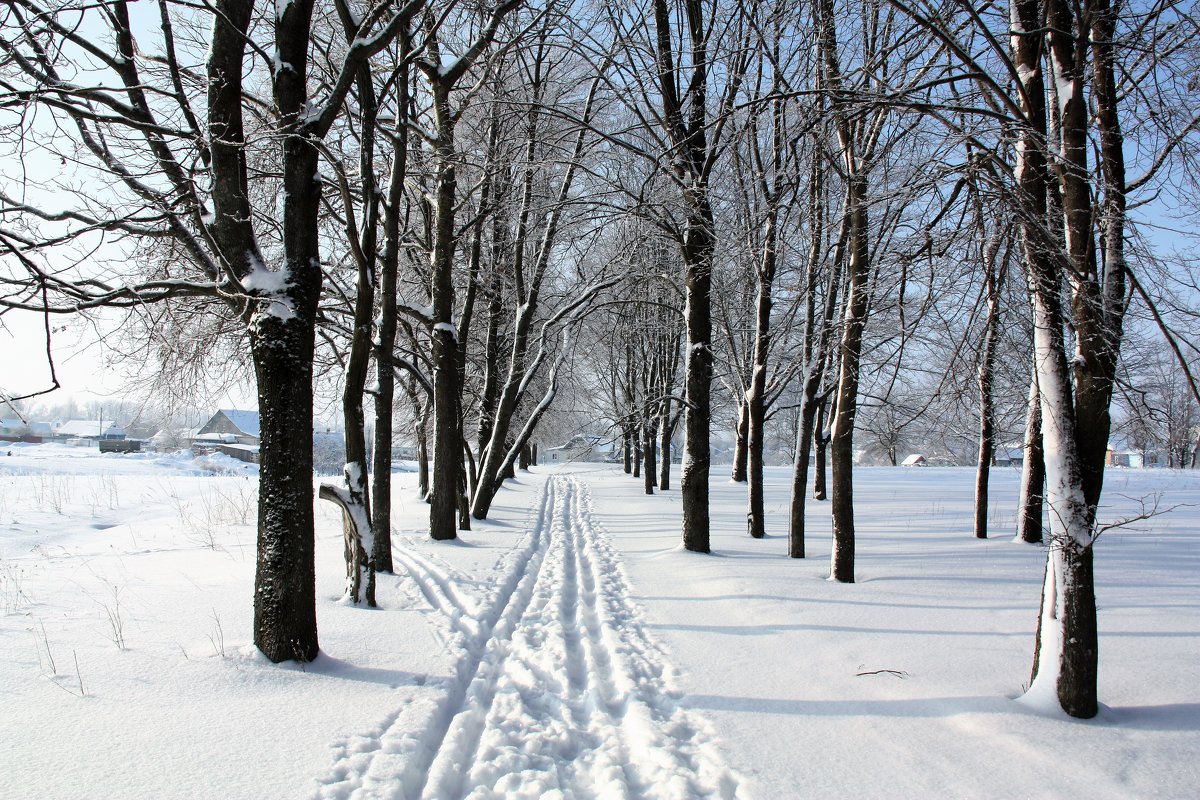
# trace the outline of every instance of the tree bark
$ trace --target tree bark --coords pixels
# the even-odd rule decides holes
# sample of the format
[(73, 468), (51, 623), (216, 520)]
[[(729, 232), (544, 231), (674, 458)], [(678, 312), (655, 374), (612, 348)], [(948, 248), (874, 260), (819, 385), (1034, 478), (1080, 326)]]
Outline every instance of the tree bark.
[(652, 423), (652, 416), (648, 413), (644, 416), (642, 429), (643, 435), (644, 471), (644, 492), (648, 495), (653, 495), (655, 491), (655, 485), (657, 477), (657, 469), (655, 428)]
[(659, 468), (658, 487), (660, 491), (666, 491), (670, 489), (672, 438), (671, 408), (672, 404), (671, 397), (667, 393), (660, 406), (658, 417), (659, 455), (660, 461)]
[(734, 430), (735, 438), (731, 472), (731, 481), (737, 483), (745, 483), (748, 479), (747, 475), (748, 455), (747, 445), (748, 439), (749, 419), (747, 398), (744, 393), (738, 400), (737, 407), (738, 411), (736, 425)]
[(855, 173), (850, 176), (847, 191), (847, 212), (850, 216), (850, 227), (848, 273), (850, 282), (839, 352), (839, 375), (836, 407), (830, 444), (831, 454), (833, 545), (831, 556), (831, 579), (845, 583), (854, 583), (855, 533), (853, 498), (853, 448), (862, 337), (867, 315), (869, 268), (867, 201), (867, 182), (865, 176)]
[[(986, 299), (988, 306), (977, 377), (979, 396), (980, 423), (974, 510), (974, 536), (985, 540), (988, 536), (989, 479), (995, 451), (995, 417), (993, 393), (996, 347), (1000, 323), (1000, 295), (1007, 266), (1004, 262), (996, 263), (999, 253), (1001, 232), (997, 230), (985, 251), (983, 260), (986, 271)], [(979, 211), (981, 225), (983, 216), (982, 207)]]
[(319, 651), (315, 607), (315, 571), (312, 469), (313, 462), (311, 361), (315, 334), (311, 323), (298, 315), (288, 321), (263, 315), (251, 329), (251, 345), (258, 388), (260, 423), (260, 446), (257, 560), (254, 599), (254, 643), (273, 663), (287, 660), (312, 661)]
[(430, 535), (437, 541), (457, 538), (457, 512), (463, 468), (462, 451), (462, 428), (459, 404), (461, 389), (459, 374), (457, 329), (454, 323), (455, 293), (453, 282), (454, 255), (456, 248), (455, 213), (457, 186), (455, 163), (457, 155), (454, 142), (454, 117), (450, 108), (449, 89), (434, 85), (434, 105), (437, 122), (436, 141), (434, 146), (436, 177), (434, 236), (431, 265), (433, 324), (430, 331), (434, 375), (433, 412), (434, 416), (433, 459), (430, 504)]
[[(395, 402), (395, 372), (392, 359), (397, 337), (397, 286), (401, 241), (401, 211), (407, 167), (408, 145), (408, 122), (410, 79), (408, 58), (402, 58), (397, 70), (396, 91), (397, 118), (393, 141), (393, 158), (387, 191), (388, 202), (384, 220), (384, 250), (379, 279), (380, 308), (375, 348), (377, 387), (374, 397), (374, 437), (372, 483), (372, 526), (375, 532), (374, 548), (371, 555), (376, 571), (390, 573), (394, 570), (391, 542), (393, 414)], [(398, 37), (399, 52), (406, 55), (410, 45), (406, 27)]]
[(1017, 538), (1025, 543), (1041, 544), (1043, 540), (1043, 524), (1046, 471), (1042, 441), (1040, 395), (1037, 388), (1037, 373), (1035, 364), (1031, 372), (1025, 434), (1023, 444), (1023, 453), (1017, 522)]
[(828, 462), (827, 451), (830, 438), (827, 434), (826, 418), (830, 401), (824, 400), (818, 404), (816, 414), (816, 423), (814, 433), (814, 462), (813, 499), (820, 501), (828, 500), (827, 481), (827, 468)]

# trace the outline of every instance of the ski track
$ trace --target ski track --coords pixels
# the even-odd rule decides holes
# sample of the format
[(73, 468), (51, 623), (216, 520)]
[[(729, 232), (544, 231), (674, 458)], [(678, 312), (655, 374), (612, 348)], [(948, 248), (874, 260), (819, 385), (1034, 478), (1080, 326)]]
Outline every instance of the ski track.
[(548, 477), (525, 539), (501, 566), (500, 578), (481, 602), (457, 587), (468, 578), (407, 548), (395, 548), (394, 558), (438, 617), (442, 641), (456, 658), (455, 676), (432, 687), (398, 689), (398, 706), (373, 728), (334, 743), (334, 763), (320, 780), (315, 798), (429, 798), (435, 800), (503, 798), (733, 798), (739, 785), (717, 751), (711, 727), (702, 717), (679, 706), (674, 669), (644, 629), (641, 609), (631, 601), (625, 571), (606, 534), (592, 521), (590, 492), (573, 476)]

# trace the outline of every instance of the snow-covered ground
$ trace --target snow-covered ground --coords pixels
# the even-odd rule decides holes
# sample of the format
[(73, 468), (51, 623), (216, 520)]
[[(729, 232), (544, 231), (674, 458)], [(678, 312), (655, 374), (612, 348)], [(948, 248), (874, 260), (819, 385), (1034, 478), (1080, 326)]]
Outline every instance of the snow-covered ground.
[(768, 471), (768, 539), (745, 537), (744, 488), (713, 477), (714, 556), (679, 551), (677, 492), (644, 497), (638, 481), (599, 465), (536, 469), (499, 493), (492, 517), (454, 543), (433, 543), (423, 535), (425, 507), (413, 498), (414, 475), (401, 473), (393, 527), (397, 575), (380, 578), (378, 611), (344, 605), (340, 523), (333, 505), (318, 502), (318, 614), (323, 654), (311, 665), (271, 665), (249, 645), (254, 561), (255, 470), (231, 459), (109, 454), (51, 445), (0, 448), (0, 798), (596, 797), (1197, 797), (1200, 788), (1200, 472), (1114, 470), (1107, 477), (1105, 521), (1135, 514), (1157, 493), (1161, 507), (1193, 504), (1102, 535), (1097, 556), (1102, 714), (1090, 722), (1073, 721), (1015, 701), (1028, 677), (1044, 553), (1011, 541), (1017, 474), (1007, 469), (994, 472), (990, 541), (971, 537), (972, 470), (876, 468), (858, 471), (858, 584), (828, 582), (829, 507), (810, 502), (808, 560), (786, 559), (787, 471)]

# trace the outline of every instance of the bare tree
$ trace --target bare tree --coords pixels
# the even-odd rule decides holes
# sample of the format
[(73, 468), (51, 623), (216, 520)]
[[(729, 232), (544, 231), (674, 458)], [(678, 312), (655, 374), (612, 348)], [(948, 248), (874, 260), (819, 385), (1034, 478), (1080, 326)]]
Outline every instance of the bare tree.
[(660, 220), (660, 225), (678, 244), (685, 277), (687, 346), (685, 352), (686, 404), (684, 418), (685, 441), (680, 487), (683, 513), (682, 536), (685, 550), (710, 552), (708, 496), (713, 358), (711, 296), (716, 238), (715, 217), (710, 193), (713, 173), (725, 145), (725, 129), (748, 62), (748, 22), (741, 6), (714, 0), (685, 0), (677, 6), (663, 0), (649, 0), (647, 13), (608, 14), (612, 30), (620, 48), (613, 85), (636, 87), (636, 96), (627, 90), (621, 90), (653, 151), (636, 141), (624, 140), (625, 145), (660, 165), (677, 190), (681, 220)]
[[(40, 292), (40, 303), (9, 299), (6, 304), (68, 312), (109, 305), (132, 305), (180, 297), (217, 296), (228, 302), (246, 327), (257, 382), (261, 424), (259, 544), (255, 594), (255, 643), (271, 660), (311, 660), (318, 652), (315, 614), (312, 499), (312, 364), (317, 303), (321, 291), (319, 143), (337, 119), (361, 64), (389, 45), (410, 9), (378, 4), (359, 16), (356, 32), (332, 81), (314, 96), (308, 82), (314, 2), (294, 0), (265, 20), (248, 0), (221, 0), (204, 12), (163, 0), (157, 5), (157, 31), (132, 24), (129, 2), (119, 0), (101, 7), (67, 4), (46, 8), (35, 2), (9, 2), (0, 50), (6, 55), (0, 103), (28, 121), (14, 132), (18, 148), (31, 141), (64, 154), (109, 188), (99, 204), (80, 194), (74, 209), (47, 211), (42, 196), (30, 203), (7, 195), (3, 201), (11, 214), (58, 229), (42, 235), (5, 230), (6, 248), (24, 270), (24, 285)], [(119, 269), (109, 274), (51, 271), (37, 263), (51, 250), (102, 232), (110, 231), (147, 246), (150, 277)], [(270, 173), (252, 173), (252, 149), (276, 161), (281, 214), (275, 226), (264, 212), (259, 182)], [(248, 115), (265, 135), (266, 149), (248, 139)], [(65, 123), (55, 129), (33, 122), (39, 110)], [(176, 25), (186, 26), (190, 38), (176, 37)], [(210, 35), (200, 33), (211, 20)]]

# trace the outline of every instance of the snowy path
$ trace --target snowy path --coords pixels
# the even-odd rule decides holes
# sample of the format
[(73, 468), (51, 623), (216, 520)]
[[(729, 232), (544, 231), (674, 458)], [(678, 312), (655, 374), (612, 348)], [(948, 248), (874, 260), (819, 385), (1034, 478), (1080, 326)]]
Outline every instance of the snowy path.
[(463, 586), (466, 578), (409, 549), (396, 549), (397, 571), (406, 570), (444, 625), (441, 638), (456, 658), (456, 676), (437, 692), (415, 691), (373, 730), (338, 744), (336, 761), (320, 783), (318, 798), (488, 798), (492, 797), (657, 798), (734, 797), (738, 784), (714, 747), (706, 720), (678, 706), (672, 668), (645, 632), (640, 610), (630, 602), (624, 571), (605, 534), (592, 523), (590, 492), (572, 476), (548, 477), (529, 531), (487, 597), (477, 602)]

